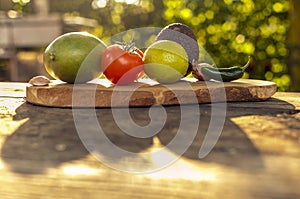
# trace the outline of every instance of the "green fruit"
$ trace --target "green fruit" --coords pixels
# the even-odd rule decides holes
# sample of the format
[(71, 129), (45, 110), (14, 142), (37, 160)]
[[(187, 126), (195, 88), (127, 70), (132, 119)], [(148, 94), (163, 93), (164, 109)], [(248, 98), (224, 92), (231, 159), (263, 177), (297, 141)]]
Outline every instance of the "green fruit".
[(101, 62), (101, 56), (105, 49), (106, 49), (106, 45), (98, 38), (88, 33), (82, 32), (71, 32), (60, 36), (50, 43), (46, 49), (44, 53), (44, 63), (46, 70), (53, 78), (69, 83), (83, 83), (94, 79), (100, 76), (102, 72), (100, 64)]
[(180, 44), (186, 51), (188, 55), (189, 65), (188, 69), (185, 74), (184, 76), (186, 76), (190, 74), (193, 68), (193, 64), (198, 61), (199, 57), (199, 47), (196, 36), (195, 35), (191, 29), (191, 28), (184, 24), (180, 23), (172, 23), (174, 24), (170, 24), (164, 28), (160, 31), (156, 38), (156, 41), (163, 40), (167, 40), (174, 41)]
[(161, 40), (155, 42), (147, 48), (144, 54), (144, 70), (147, 76), (152, 79), (160, 83), (173, 83), (179, 81), (185, 74), (188, 68), (188, 56), (185, 50), (181, 45), (176, 42), (167, 40)]

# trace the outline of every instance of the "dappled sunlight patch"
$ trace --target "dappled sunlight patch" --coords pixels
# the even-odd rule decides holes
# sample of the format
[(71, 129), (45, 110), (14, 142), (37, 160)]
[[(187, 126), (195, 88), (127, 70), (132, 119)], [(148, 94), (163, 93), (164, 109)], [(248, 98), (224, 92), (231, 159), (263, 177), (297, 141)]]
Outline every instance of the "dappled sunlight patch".
[[(247, 135), (255, 145), (261, 152), (273, 154), (281, 154), (287, 153), (296, 155), (300, 155), (300, 151), (299, 144), (300, 140), (299, 125), (296, 118), (292, 115), (290, 116), (287, 114), (279, 114), (275, 116), (261, 116), (257, 115), (247, 116), (242, 116), (231, 119), (234, 123), (238, 125)], [(268, 122), (264, 121), (268, 120)]]

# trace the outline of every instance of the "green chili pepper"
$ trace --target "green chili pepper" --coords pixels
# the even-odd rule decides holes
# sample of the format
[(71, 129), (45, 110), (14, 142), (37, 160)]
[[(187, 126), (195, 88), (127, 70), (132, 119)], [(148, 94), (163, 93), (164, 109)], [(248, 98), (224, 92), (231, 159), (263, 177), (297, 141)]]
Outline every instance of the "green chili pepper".
[(251, 57), (249, 55), (249, 59), (248, 61), (245, 65), (241, 67), (239, 66), (235, 66), (227, 68), (219, 68), (211, 66), (204, 66), (201, 68), (201, 72), (206, 76), (210, 77), (210, 78), (215, 80), (227, 82), (235, 80), (241, 78), (243, 75), (245, 70), (249, 65), (251, 61)]

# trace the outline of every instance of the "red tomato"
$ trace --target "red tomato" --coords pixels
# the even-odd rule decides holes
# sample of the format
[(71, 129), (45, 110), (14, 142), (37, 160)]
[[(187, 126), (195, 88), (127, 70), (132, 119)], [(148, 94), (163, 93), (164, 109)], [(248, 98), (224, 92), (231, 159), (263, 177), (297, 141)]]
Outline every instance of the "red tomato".
[(143, 57), (143, 52), (136, 48), (126, 51), (122, 45), (115, 44), (108, 47), (104, 52), (102, 56), (101, 63), (102, 70), (104, 74), (108, 80), (115, 84), (129, 84), (133, 82), (139, 78), (141, 73), (143, 73), (143, 65), (144, 63), (142, 59)]

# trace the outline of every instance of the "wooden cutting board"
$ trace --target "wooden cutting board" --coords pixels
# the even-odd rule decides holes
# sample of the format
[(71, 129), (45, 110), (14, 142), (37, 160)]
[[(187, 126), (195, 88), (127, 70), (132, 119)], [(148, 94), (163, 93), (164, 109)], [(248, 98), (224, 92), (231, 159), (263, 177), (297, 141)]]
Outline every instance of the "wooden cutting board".
[(26, 89), (26, 100), (30, 103), (38, 105), (53, 107), (133, 107), (159, 105), (172, 105), (198, 103), (225, 102), (223, 101), (262, 101), (268, 99), (276, 92), (277, 88), (276, 84), (272, 82), (266, 81), (247, 79), (241, 79), (230, 82), (216, 82), (210, 81), (206, 82), (202, 81), (197, 81), (193, 78), (188, 78), (176, 83), (162, 85), (148, 79), (128, 85), (117, 86), (113, 85), (107, 80), (97, 80), (84, 84), (69, 84), (57, 81), (52, 81), (48, 86), (28, 86)]

